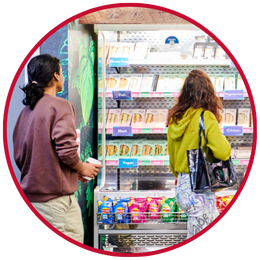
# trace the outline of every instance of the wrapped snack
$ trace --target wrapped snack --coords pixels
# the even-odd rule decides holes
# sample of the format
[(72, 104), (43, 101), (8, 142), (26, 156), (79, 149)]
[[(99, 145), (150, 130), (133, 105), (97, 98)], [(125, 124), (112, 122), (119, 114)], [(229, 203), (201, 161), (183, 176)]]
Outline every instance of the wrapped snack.
[(214, 52), (215, 48), (213, 43), (206, 43), (205, 47), (204, 56), (205, 59), (214, 59), (214, 54), (215, 54)]
[(165, 200), (161, 203), (160, 211), (162, 214), (162, 221), (165, 222), (174, 222), (175, 220), (176, 203), (176, 199), (174, 198), (169, 198)]
[(128, 205), (126, 201), (120, 200), (115, 200), (113, 203), (113, 208), (115, 215), (115, 222), (118, 223), (128, 223), (130, 222), (128, 214)]
[(141, 82), (142, 84), (142, 79), (143, 75), (141, 74), (131, 74), (131, 77), (129, 86), (129, 90), (133, 92), (140, 92)]
[(202, 59), (204, 54), (205, 44), (206, 43), (195, 43), (194, 46), (193, 54), (193, 58), (200, 59)]
[(99, 200), (97, 201), (98, 205), (98, 220), (102, 222), (104, 224), (112, 224), (113, 222), (113, 210), (112, 201), (110, 200)]
[[(98, 127), (101, 128), (103, 127), (102, 120), (103, 119), (102, 114), (102, 109), (99, 109), (99, 114)], [(105, 125), (106, 125), (107, 117), (108, 119), (108, 114), (109, 110), (107, 109), (105, 109), (105, 113), (106, 117), (104, 121)]]
[(159, 219), (160, 215), (160, 206), (158, 202), (158, 200), (154, 199), (149, 197), (148, 199), (147, 197), (147, 201), (148, 211), (150, 214), (149, 213), (148, 218), (153, 219)]
[(185, 214), (183, 210), (180, 209), (177, 203), (176, 204), (176, 220), (182, 222), (186, 222), (188, 221), (188, 217), (187, 214)]
[(121, 57), (122, 53), (122, 43), (120, 42), (111, 42), (110, 45), (109, 53), (108, 55), (108, 59), (116, 57)]
[(146, 221), (146, 211), (147, 205), (146, 207), (146, 202), (140, 203), (134, 201), (136, 200), (131, 200), (128, 204), (129, 210), (130, 216), (131, 214), (131, 223), (145, 223)]
[[(98, 151), (98, 159), (101, 160), (102, 160), (102, 144), (99, 144)], [(106, 145), (105, 148), (105, 157), (107, 152), (108, 146), (108, 145)]]
[(216, 92), (222, 92), (224, 88), (224, 77), (221, 73), (220, 75), (209, 75), (210, 78)]
[(163, 75), (159, 75), (157, 82), (156, 91), (159, 92), (167, 92), (169, 88), (169, 75), (161, 74)]
[[(99, 93), (103, 93), (104, 91), (103, 85), (103, 81), (102, 77), (100, 77), (98, 82), (99, 92)], [(105, 93), (106, 91), (107, 85), (109, 81), (109, 77), (107, 77), (105, 81)]]
[(246, 91), (246, 88), (244, 83), (240, 75), (238, 75), (237, 82), (237, 88), (236, 86), (237, 89)]
[(244, 146), (240, 147), (237, 147), (236, 152), (235, 150), (236, 158), (237, 159), (249, 159), (251, 155), (252, 147), (248, 146)]
[(142, 155), (142, 159), (145, 160), (152, 160), (153, 158), (154, 150), (155, 146), (154, 142), (153, 142), (149, 140), (145, 140), (144, 142), (143, 140)]
[(215, 50), (215, 59), (225, 59), (227, 56), (224, 50), (218, 45), (216, 45)]
[(141, 157), (142, 153), (142, 147), (143, 139), (135, 139), (130, 141), (132, 141), (131, 151), (131, 155), (129, 155), (133, 158), (137, 158)]

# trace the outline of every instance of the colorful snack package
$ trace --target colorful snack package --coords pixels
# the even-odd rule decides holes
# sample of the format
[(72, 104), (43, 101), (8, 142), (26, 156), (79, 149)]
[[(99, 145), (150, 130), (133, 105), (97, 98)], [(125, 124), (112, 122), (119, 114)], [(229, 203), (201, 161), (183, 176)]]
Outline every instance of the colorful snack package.
[(153, 219), (159, 219), (160, 213), (160, 209), (159, 205), (158, 200), (151, 198), (147, 198), (148, 207), (148, 211), (150, 214), (149, 213), (148, 218)]
[(185, 222), (189, 221), (188, 220), (188, 218), (187, 214), (185, 214), (183, 210), (180, 209), (177, 203), (176, 204), (176, 213), (180, 212), (180, 214), (176, 214), (176, 221)]
[(112, 201), (109, 200), (105, 201), (99, 200), (97, 201), (98, 205), (98, 220), (102, 222), (104, 224), (112, 224), (113, 222), (113, 210)]
[(115, 222), (118, 223), (129, 223), (128, 210), (129, 212), (127, 202), (125, 202), (120, 200), (118, 201), (114, 201), (113, 204), (113, 211), (115, 214)]
[(129, 211), (129, 212), (131, 216), (131, 223), (145, 223), (146, 221), (146, 211), (147, 205), (146, 207), (146, 202), (140, 203), (138, 203), (133, 200), (132, 200), (128, 203)]
[(160, 211), (162, 214), (163, 212), (162, 217), (163, 222), (174, 222), (175, 218), (176, 204), (176, 199), (174, 198), (169, 198), (165, 200), (164, 200), (161, 205)]

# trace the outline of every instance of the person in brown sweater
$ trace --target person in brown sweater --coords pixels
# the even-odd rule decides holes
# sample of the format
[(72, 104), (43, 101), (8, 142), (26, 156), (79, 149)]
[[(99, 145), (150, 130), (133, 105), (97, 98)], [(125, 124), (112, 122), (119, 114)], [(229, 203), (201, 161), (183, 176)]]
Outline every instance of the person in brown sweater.
[(66, 235), (79, 242), (83, 243), (83, 227), (80, 207), (75, 198), (74, 193), (78, 188), (78, 180), (85, 182), (84, 176), (90, 177), (94, 179), (102, 166), (98, 164), (94, 164), (81, 162), (78, 153), (78, 145), (76, 141), (75, 116), (74, 108), (71, 103), (64, 99), (56, 97), (56, 93), (62, 91), (64, 82), (63, 73), (58, 59), (47, 54), (34, 57), (28, 64), (28, 84), (22, 88), (25, 94), (23, 102), (25, 106), (21, 112), (16, 123), (13, 134), (14, 156), (15, 161), (21, 172), (21, 178), (20, 185), (25, 195), (39, 213), (53, 226)]

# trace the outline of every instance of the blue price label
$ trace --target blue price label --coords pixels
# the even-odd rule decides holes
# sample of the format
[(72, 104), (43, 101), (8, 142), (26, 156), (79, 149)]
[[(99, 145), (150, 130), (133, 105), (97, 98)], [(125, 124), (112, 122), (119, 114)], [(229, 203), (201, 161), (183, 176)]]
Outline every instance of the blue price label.
[(242, 136), (243, 134), (243, 127), (241, 126), (224, 126), (224, 135), (227, 136)]
[(125, 57), (114, 57), (116, 58), (111, 57), (109, 60), (109, 67), (128, 67), (130, 66), (129, 62), (129, 58)]
[(138, 159), (130, 158), (129, 159), (125, 158), (125, 159), (123, 158), (121, 159), (119, 159), (118, 168), (138, 168)]
[(224, 100), (243, 100), (244, 98), (244, 91), (242, 90), (225, 90), (224, 93)]
[(133, 136), (132, 129), (132, 127), (130, 126), (124, 126), (120, 127), (113, 127), (113, 131), (112, 136)]
[(115, 100), (132, 100), (132, 98), (131, 91), (112, 91), (114, 101)]

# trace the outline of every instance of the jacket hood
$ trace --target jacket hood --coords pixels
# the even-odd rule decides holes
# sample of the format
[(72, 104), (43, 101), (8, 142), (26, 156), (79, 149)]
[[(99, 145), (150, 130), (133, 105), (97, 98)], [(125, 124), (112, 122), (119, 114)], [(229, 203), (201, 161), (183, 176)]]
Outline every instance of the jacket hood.
[(182, 119), (177, 122), (172, 124), (168, 127), (170, 131), (169, 132), (170, 137), (174, 140), (180, 140), (185, 132), (195, 114), (198, 113), (200, 114), (203, 110), (202, 108), (197, 109), (191, 108), (189, 108), (185, 113), (182, 118)]

